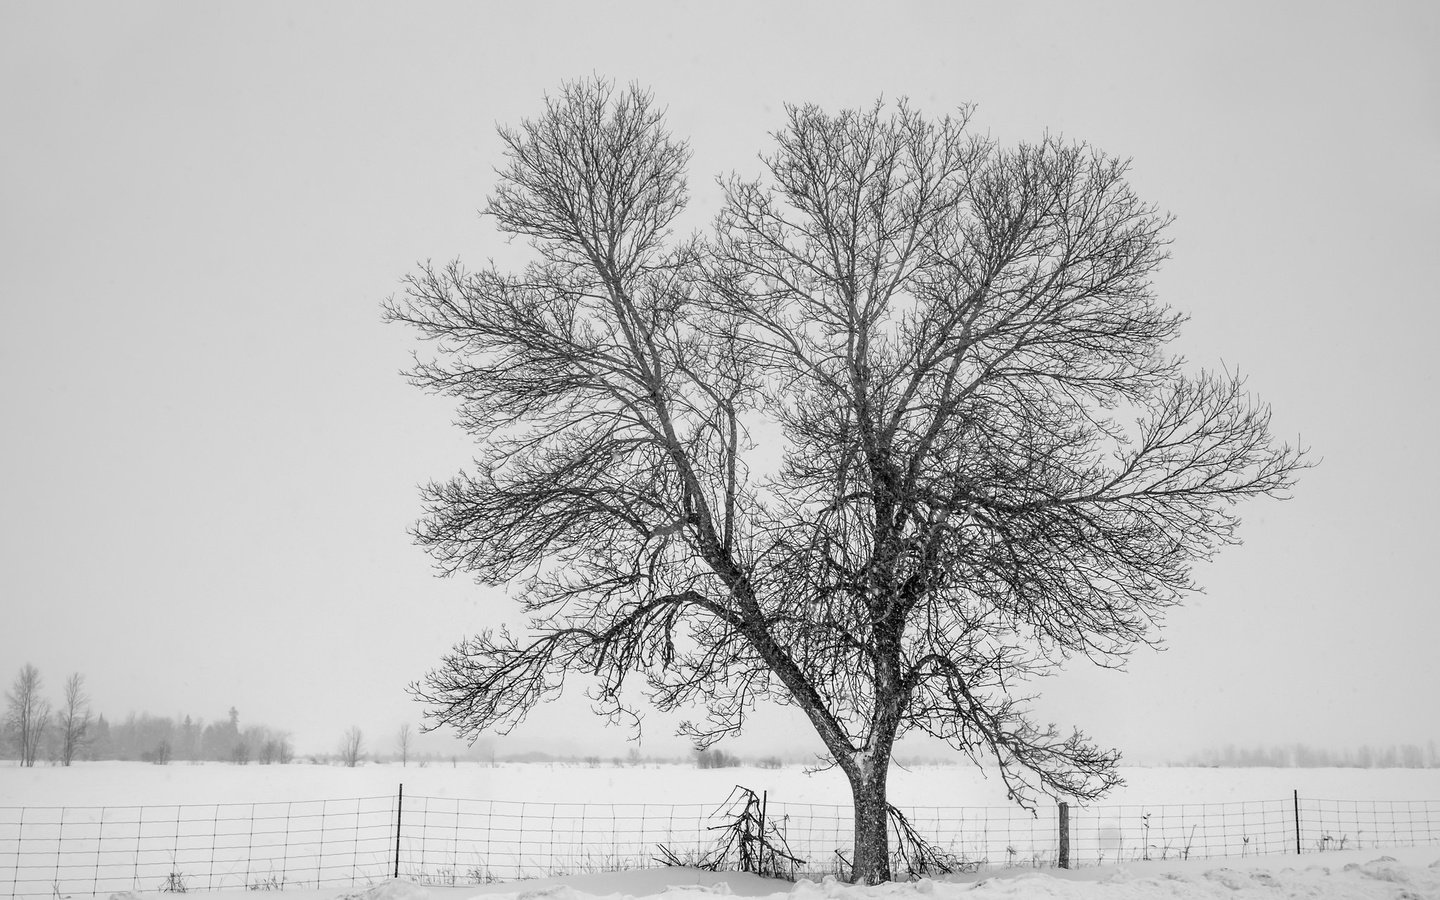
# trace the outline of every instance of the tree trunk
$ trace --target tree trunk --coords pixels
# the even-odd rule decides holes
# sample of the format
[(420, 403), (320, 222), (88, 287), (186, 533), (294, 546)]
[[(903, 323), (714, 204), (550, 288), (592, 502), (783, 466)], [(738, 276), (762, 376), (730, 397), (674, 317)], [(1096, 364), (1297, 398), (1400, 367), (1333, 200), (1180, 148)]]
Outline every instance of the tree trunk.
[(889, 760), (887, 756), (883, 761), (862, 765), (858, 775), (851, 778), (854, 809), (854, 836), (852, 882), (859, 884), (876, 884), (891, 880), (890, 857), (888, 841), (887, 784)]

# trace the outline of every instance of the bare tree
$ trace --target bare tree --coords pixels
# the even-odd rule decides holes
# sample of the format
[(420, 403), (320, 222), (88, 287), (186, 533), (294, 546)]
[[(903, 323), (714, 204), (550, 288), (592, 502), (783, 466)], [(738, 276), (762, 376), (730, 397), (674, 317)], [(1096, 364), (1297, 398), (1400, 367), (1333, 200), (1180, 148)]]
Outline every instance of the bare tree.
[(8, 705), (7, 718), (17, 746), (22, 767), (33, 767), (37, 758), (42, 739), (49, 722), (50, 706), (40, 695), (42, 680), (38, 670), (32, 664), (27, 663), (20, 670), (7, 697)]
[(402, 763), (402, 767), (408, 766), (408, 759), (412, 748), (413, 738), (413, 733), (411, 724), (407, 722), (401, 725), (397, 737), (396, 746)]
[(635, 679), (661, 710), (702, 706), (707, 716), (684, 727), (702, 748), (739, 731), (757, 700), (795, 705), (805, 714), (852, 788), (856, 826), (852, 878), (869, 883), (889, 878), (886, 784), (894, 741), (909, 731), (929, 734), (998, 769), (1014, 800), (1029, 805), (1037, 793), (1093, 799), (1117, 783), (1117, 752), (1030, 721), (1024, 683), (1076, 656), (1117, 667), (1135, 647), (1157, 643), (1161, 616), (1193, 589), (1191, 566), (1236, 539), (1235, 502), (1258, 495), (1285, 496), (1305, 455), (1270, 438), (1268, 413), (1232, 374), (1188, 373), (1165, 349), (1183, 319), (1151, 295), (1151, 276), (1166, 255), (1165, 217), (1133, 195), (1123, 162), (1053, 139), (1006, 149), (967, 131), (968, 113), (929, 121), (905, 106), (833, 114), (792, 106), (761, 181), (728, 180), (713, 238), (674, 240), (669, 230), (686, 202), (687, 145), (670, 137), (648, 93), (590, 82), (567, 85), (538, 118), (501, 131), (507, 161), (486, 211), (503, 233), (526, 237), (539, 258), (519, 274), (424, 266), (386, 306), (388, 320), (412, 325), (436, 350), (409, 371), (413, 384), (459, 399), (459, 422), (479, 443), (477, 470), (424, 488), (425, 514), (414, 532), (444, 572), (511, 586), (530, 618), (530, 635), (488, 630), (461, 643), (413, 692), (430, 705), (426, 727), (508, 731), (577, 670), (599, 676), (594, 701), (613, 718), (634, 716), (626, 687)]
[(273, 731), (267, 728), (262, 728), (259, 735), (254, 742), (259, 748), (258, 760), (262, 765), (279, 764), (289, 764), (293, 759), (293, 752), (287, 734)]
[(59, 722), (62, 734), (61, 759), (64, 766), (70, 766), (78, 753), (88, 744), (91, 718), (90, 698), (85, 693), (83, 687), (84, 677), (78, 673), (74, 673), (66, 680), (65, 691), (65, 701)]
[(363, 758), (363, 733), (358, 727), (352, 727), (347, 730), (342, 738), (339, 753), (342, 764), (347, 767), (356, 767)]

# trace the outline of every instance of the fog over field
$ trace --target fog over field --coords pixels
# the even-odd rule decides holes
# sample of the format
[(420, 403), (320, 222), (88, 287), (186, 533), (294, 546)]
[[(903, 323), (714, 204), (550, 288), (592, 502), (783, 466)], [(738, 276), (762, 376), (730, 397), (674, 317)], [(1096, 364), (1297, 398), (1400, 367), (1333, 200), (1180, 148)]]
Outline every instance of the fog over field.
[[(850, 801), (844, 777), (836, 770), (817, 771), (792, 764), (776, 769), (749, 766), (700, 770), (690, 765), (656, 764), (590, 766), (576, 763), (455, 763), (443, 760), (425, 765), (367, 764), (354, 768), (332, 765), (245, 766), (173, 763), (167, 766), (120, 762), (81, 763), (68, 769), (43, 766), (27, 770), (0, 764), (0, 806), (79, 806), (241, 803), (325, 799), (393, 794), (402, 782), (410, 795), (546, 803), (674, 803), (718, 806), (738, 783), (781, 802), (846, 805)], [(1354, 800), (1440, 800), (1440, 769), (1404, 770), (1134, 767), (1121, 770), (1127, 784), (1096, 805), (1221, 803), (1289, 799), (1294, 791), (1311, 798)], [(1000, 807), (1008, 804), (999, 778), (966, 765), (897, 767), (891, 777), (892, 802), (903, 807)]]

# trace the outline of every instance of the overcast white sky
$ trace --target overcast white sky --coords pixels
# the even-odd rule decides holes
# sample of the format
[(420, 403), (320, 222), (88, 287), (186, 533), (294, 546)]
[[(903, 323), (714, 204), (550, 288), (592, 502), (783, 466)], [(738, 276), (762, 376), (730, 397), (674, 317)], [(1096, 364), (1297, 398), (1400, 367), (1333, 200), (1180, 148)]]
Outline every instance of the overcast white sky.
[[(402, 383), (411, 334), (380, 324), (379, 304), (419, 260), (513, 255), (476, 214), (493, 183), (497, 125), (531, 114), (562, 80), (593, 73), (652, 86), (693, 149), (694, 225), (714, 213), (716, 173), (752, 170), (787, 101), (838, 107), (905, 95), (933, 115), (975, 101), (977, 126), (1008, 142), (1056, 131), (1133, 159), (1139, 193), (1178, 218), (1160, 294), (1193, 317), (1181, 348), (1196, 365), (1237, 365), (1275, 410), (1274, 427), (1311, 445), (1323, 464), (1303, 477), (1293, 501), (1250, 506), (1241, 546), (1198, 573), (1209, 592), (1170, 617), (1168, 653), (1137, 655), (1127, 674), (1080, 672), (1047, 682), (1044, 712), (1144, 761), (1229, 742), (1350, 744), (1440, 740), (1436, 563), (1438, 490), (1435, 343), (1440, 314), (1440, 7), (1433, 3), (423, 4), (0, 3), (0, 681), (29, 661), (39, 666), (56, 701), (66, 673), (83, 671), (100, 711), (224, 716), (290, 729), (302, 749), (329, 750), (353, 723), (380, 745), (420, 710), (403, 692), (456, 638), (512, 615), (500, 592), (437, 578), (405, 532), (419, 511), (416, 484), (461, 468), (470, 453), (445, 404)], [(572, 732), (573, 745), (623, 753), (623, 732), (600, 730), (560, 703), (520, 734), (536, 742)], [(805, 746), (767, 718), (750, 746)], [(680, 747), (659, 724), (646, 733), (647, 752)]]

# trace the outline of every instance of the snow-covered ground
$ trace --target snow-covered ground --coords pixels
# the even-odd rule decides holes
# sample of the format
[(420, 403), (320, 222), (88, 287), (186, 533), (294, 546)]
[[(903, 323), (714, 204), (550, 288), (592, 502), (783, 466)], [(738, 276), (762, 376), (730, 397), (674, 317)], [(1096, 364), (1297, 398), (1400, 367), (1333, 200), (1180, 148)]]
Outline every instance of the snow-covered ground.
[[(578, 857), (577, 869), (654, 863), (654, 846), (667, 839), (679, 850), (710, 839), (704, 820), (738, 783), (767, 794), (772, 816), (785, 815), (793, 840), (807, 834), (807, 816), (833, 829), (808, 838), (805, 854), (826, 858), (847, 845), (848, 798), (844, 780), (836, 771), (808, 773), (799, 767), (702, 770), (682, 766), (586, 767), (560, 764), (315, 766), (152, 765), (108, 762), (26, 769), (0, 763), (0, 893), (67, 895), (66, 883), (56, 892), (47, 867), (71, 866), (81, 871), (68, 894), (112, 890), (103, 873), (115, 854), (123, 881), (158, 890), (174, 870), (191, 890), (238, 885), (284, 888), (288, 900), (329, 899), (357, 892), (389, 873), (398, 788), (405, 784), (402, 873), (430, 882), (392, 891), (427, 892), (431, 900), (502, 894), (525, 900), (649, 897), (689, 900), (726, 893), (756, 897), (784, 892), (793, 900), (925, 900), (963, 892), (968, 897), (1440, 897), (1440, 770), (1129, 768), (1126, 786), (1098, 806), (1071, 809), (1073, 870), (1055, 869), (1056, 808), (1046, 803), (1032, 817), (1005, 803), (998, 780), (963, 766), (899, 769), (891, 779), (892, 802), (909, 811), (918, 828), (979, 869), (955, 880), (866, 889), (821, 883), (793, 885), (746, 876), (661, 868), (465, 886), (465, 882), (514, 877), (496, 861), (507, 859), (528, 875), (566, 868), (555, 848), (591, 848)], [(1392, 848), (1397, 832), (1377, 826), (1378, 809), (1393, 818), (1397, 809), (1411, 821), (1410, 842), (1435, 844)], [(1322, 813), (1353, 808), (1355, 825), (1321, 835)], [(1294, 792), (1302, 798), (1303, 855), (1294, 855)], [(338, 876), (358, 885), (303, 888)], [(635, 847), (623, 849), (617, 832), (634, 831)], [(366, 900), (419, 900), (417, 895)], [(505, 849), (509, 838), (529, 844)]]
[[(1353, 851), (1338, 852), (1319, 858), (1305, 858), (1302, 865), (1261, 864), (1255, 861), (1230, 865), (1175, 860), (1066, 871), (1015, 870), (943, 881), (925, 880), (868, 887), (847, 885), (830, 880), (792, 884), (736, 873), (716, 873), (676, 868), (614, 872), (474, 887), (435, 888), (392, 880), (360, 890), (286, 890), (284, 900), (494, 900), (712, 900), (725, 896), (795, 900), (984, 900), (991, 898), (1070, 898), (1074, 900), (1201, 900), (1220, 897), (1229, 900), (1278, 900), (1284, 898), (1315, 900), (1433, 900), (1440, 897), (1440, 852), (1427, 847), (1382, 855)], [(247, 892), (225, 891), (214, 893), (215, 900), (245, 900)]]

